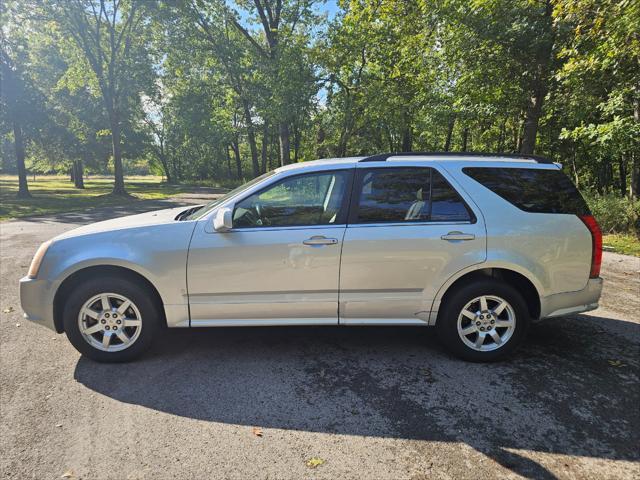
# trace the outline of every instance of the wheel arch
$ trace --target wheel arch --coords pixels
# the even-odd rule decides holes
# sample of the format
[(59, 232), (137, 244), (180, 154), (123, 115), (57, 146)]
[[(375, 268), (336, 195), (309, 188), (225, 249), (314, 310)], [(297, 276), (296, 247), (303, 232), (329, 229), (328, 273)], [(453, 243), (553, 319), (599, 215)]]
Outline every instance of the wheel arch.
[(157, 289), (149, 279), (140, 273), (132, 269), (123, 266), (113, 265), (92, 265), (80, 269), (73, 272), (64, 279), (58, 287), (54, 296), (53, 307), (53, 312), (54, 324), (56, 332), (60, 333), (64, 333), (63, 311), (66, 299), (73, 290), (73, 288), (88, 278), (98, 275), (107, 275), (128, 278), (143, 286), (149, 291), (157, 305), (162, 318), (163, 325), (166, 325), (166, 315), (162, 298)]
[(477, 268), (460, 272), (448, 280), (439, 290), (433, 303), (431, 320), (430, 324), (434, 325), (437, 321), (437, 315), (440, 308), (452, 293), (463, 285), (489, 278), (497, 279), (515, 287), (522, 295), (525, 301), (530, 315), (532, 319), (536, 319), (540, 318), (541, 310), (541, 288), (533, 275), (529, 272), (507, 266), (498, 265), (492, 266), (483, 265)]

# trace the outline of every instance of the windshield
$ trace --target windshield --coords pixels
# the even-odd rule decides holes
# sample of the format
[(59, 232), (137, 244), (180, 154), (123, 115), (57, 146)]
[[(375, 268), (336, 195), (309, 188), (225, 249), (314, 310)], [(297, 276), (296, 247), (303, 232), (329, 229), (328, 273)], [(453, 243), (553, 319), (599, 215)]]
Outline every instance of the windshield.
[(207, 214), (218, 205), (237, 195), (243, 191), (264, 180), (275, 174), (275, 171), (271, 171), (259, 176), (248, 182), (232, 190), (221, 197), (205, 205), (201, 208), (195, 211), (185, 218), (185, 220), (192, 220), (200, 218)]

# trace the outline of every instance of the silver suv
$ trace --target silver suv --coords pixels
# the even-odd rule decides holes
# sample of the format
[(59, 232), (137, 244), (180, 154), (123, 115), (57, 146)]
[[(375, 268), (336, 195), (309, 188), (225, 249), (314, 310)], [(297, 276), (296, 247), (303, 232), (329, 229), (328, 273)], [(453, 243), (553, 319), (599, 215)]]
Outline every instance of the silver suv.
[(63, 234), (43, 244), (36, 253), (27, 276), (20, 281), (22, 306), (27, 318), (65, 335), (82, 354), (99, 361), (131, 360), (147, 348), (160, 327), (320, 325), (434, 326), (443, 343), (456, 355), (470, 361), (494, 361), (512, 352), (524, 339), (530, 321), (595, 309), (600, 295), (601, 233), (581, 196), (556, 163), (534, 156), (411, 153), (313, 161), (283, 167), (253, 180), (208, 205), (164, 210), (92, 224)]

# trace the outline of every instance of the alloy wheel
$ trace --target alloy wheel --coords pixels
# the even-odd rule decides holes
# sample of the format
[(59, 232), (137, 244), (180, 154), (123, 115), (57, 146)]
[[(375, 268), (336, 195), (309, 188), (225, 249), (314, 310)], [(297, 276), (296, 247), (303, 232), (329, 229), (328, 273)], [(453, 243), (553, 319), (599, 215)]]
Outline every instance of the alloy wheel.
[(142, 318), (139, 310), (133, 302), (123, 295), (112, 293), (101, 293), (92, 297), (84, 303), (78, 314), (78, 326), (83, 338), (93, 347), (99, 350), (110, 352), (122, 351), (128, 348), (139, 338), (142, 327)]
[(496, 350), (504, 346), (512, 336), (515, 330), (516, 322), (516, 316), (513, 308), (507, 301), (500, 297), (492, 295), (484, 295), (475, 298), (466, 304), (460, 313), (457, 320), (457, 327), (458, 335), (465, 345), (474, 350), (484, 352)]

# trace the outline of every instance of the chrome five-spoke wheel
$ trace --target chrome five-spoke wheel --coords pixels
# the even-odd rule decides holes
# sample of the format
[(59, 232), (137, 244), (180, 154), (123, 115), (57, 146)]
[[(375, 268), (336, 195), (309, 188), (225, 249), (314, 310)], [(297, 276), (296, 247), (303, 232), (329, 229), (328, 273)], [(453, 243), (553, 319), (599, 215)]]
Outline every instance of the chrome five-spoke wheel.
[(483, 295), (473, 299), (464, 306), (457, 319), (457, 328), (458, 334), (465, 345), (474, 350), (484, 352), (493, 351), (505, 345), (513, 335), (516, 325), (516, 317), (513, 307), (503, 298), (492, 295)]
[(142, 317), (138, 308), (131, 300), (122, 295), (113, 293), (101, 293), (88, 299), (80, 309), (78, 316), (78, 326), (84, 340), (96, 349), (108, 352), (117, 352), (128, 348), (136, 342), (140, 335), (142, 328)]

